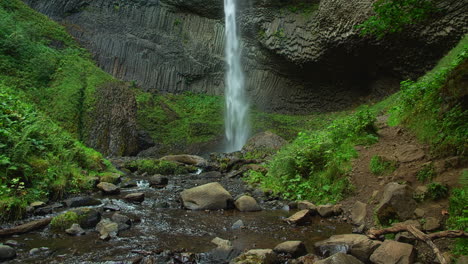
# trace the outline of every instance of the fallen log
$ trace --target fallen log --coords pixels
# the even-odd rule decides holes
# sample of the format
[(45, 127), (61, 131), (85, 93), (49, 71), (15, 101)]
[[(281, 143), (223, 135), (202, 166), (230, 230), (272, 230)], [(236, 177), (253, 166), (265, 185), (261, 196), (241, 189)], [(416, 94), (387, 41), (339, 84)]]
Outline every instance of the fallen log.
[(24, 224), (6, 229), (1, 229), (0, 232), (0, 237), (5, 237), (15, 235), (22, 234), (36, 230), (45, 227), (51, 222), (52, 218), (45, 218), (37, 220)]
[(448, 230), (435, 233), (427, 234), (424, 233), (414, 226), (412, 225), (399, 224), (395, 224), (394, 226), (388, 228), (378, 229), (370, 229), (367, 234), (368, 237), (372, 239), (378, 239), (382, 235), (392, 233), (397, 233), (406, 231), (411, 233), (415, 238), (420, 240), (430, 246), (441, 264), (446, 264), (448, 263), (442, 255), (442, 254), (435, 244), (433, 243), (432, 239), (443, 238), (447, 238), (468, 237), (468, 233), (461, 230)]

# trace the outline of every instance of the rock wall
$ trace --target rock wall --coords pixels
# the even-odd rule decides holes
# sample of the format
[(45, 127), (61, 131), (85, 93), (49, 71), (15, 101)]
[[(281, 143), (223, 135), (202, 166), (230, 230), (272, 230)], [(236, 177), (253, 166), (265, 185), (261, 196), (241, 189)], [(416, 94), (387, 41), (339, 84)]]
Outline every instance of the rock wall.
[[(272, 111), (293, 112), (328, 111), (341, 109), (360, 103), (361, 99), (371, 96), (381, 96), (396, 90), (400, 79), (419, 75), (430, 67), (467, 32), (468, 6), (459, 1), (444, 0), (439, 4), (447, 9), (442, 14), (420, 25), (411, 27), (402, 34), (379, 41), (369, 38), (360, 37), (355, 27), (372, 14), (372, 0), (302, 0), (313, 7), (307, 10), (296, 9), (287, 1), (245, 0), (239, 15), (244, 47), (243, 58), (247, 80), (247, 86), (252, 102), (261, 108)], [(146, 91), (180, 93), (186, 91), (213, 94), (222, 94), (224, 89), (224, 25), (223, 0), (24, 0), (31, 6), (65, 25), (73, 35), (94, 54), (99, 65), (106, 71), (123, 80), (134, 81)]]

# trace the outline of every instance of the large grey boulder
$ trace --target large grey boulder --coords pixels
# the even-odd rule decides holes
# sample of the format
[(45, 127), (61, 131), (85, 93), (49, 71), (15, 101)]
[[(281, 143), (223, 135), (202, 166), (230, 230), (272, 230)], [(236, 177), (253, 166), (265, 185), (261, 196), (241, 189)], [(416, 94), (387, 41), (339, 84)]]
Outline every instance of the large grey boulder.
[(243, 195), (234, 202), (236, 203), (234, 203), (237, 209), (242, 212), (247, 212), (260, 211), (262, 210), (260, 206), (258, 204), (256, 200), (252, 197), (247, 195)]
[(412, 188), (407, 185), (400, 184), (393, 182), (386, 185), (385, 187), (383, 196), (376, 210), (376, 214), (379, 221), (383, 224), (388, 224), (390, 220), (397, 220), (402, 221), (407, 220), (412, 218), (415, 209), (417, 205), (415, 200), (413, 198), (413, 192)]
[(1, 262), (12, 259), (16, 257), (16, 250), (13, 248), (9, 246), (0, 244), (0, 262)]
[(375, 249), (379, 247), (382, 242), (369, 239), (366, 235), (352, 234), (346, 234), (344, 235), (335, 235), (326, 240), (315, 243), (314, 245), (322, 255), (332, 255), (340, 252), (343, 253), (347, 253), (355, 257), (364, 262), (366, 262)]
[(409, 244), (397, 242), (392, 240), (385, 240), (381, 246), (375, 250), (373, 254), (370, 257), (371, 262), (377, 264), (413, 264), (414, 254), (413, 246)]
[(362, 264), (364, 263), (352, 255), (348, 255), (344, 253), (337, 253), (325, 259), (315, 262), (313, 263), (318, 264)]
[(120, 188), (115, 185), (111, 183), (105, 182), (100, 182), (96, 187), (104, 194), (108, 195), (112, 195), (119, 194), (120, 192)]
[(249, 152), (257, 150), (277, 150), (279, 149), (286, 144), (287, 144), (287, 141), (281, 137), (269, 131), (264, 132), (258, 133), (249, 139), (246, 144), (242, 149), (244, 151)]
[(229, 201), (232, 201), (232, 197), (230, 193), (226, 190), (217, 182), (207, 184), (182, 191), (180, 195), (185, 208), (193, 210), (212, 210), (227, 209)]

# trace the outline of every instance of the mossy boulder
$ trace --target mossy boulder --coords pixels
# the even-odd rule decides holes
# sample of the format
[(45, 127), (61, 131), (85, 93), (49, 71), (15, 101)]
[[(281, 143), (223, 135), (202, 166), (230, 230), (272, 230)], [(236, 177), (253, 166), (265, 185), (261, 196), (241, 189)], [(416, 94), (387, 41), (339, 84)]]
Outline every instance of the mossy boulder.
[(66, 212), (56, 216), (51, 221), (50, 225), (53, 230), (60, 231), (64, 231), (69, 228), (74, 224), (78, 224), (84, 228), (90, 228), (95, 226), (99, 222), (101, 218), (101, 214), (96, 209), (88, 208), (82, 208), (75, 210)]

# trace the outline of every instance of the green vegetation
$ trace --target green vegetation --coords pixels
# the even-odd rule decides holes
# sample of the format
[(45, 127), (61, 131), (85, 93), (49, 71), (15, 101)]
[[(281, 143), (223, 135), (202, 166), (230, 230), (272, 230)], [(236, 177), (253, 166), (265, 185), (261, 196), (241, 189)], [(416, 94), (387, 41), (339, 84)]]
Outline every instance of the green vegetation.
[(318, 3), (314, 3), (298, 1), (292, 1), (294, 2), (282, 8), (281, 11), (285, 11), (286, 10), (292, 13), (299, 14), (303, 15), (305, 18), (309, 18), (314, 12), (318, 10), (319, 6), (319, 4)]
[(125, 163), (125, 167), (132, 171), (137, 171), (140, 173), (147, 173), (150, 175), (158, 174), (165, 175), (183, 174), (191, 172), (196, 171), (195, 167), (181, 165), (173, 162), (155, 159), (141, 159), (137, 160), (131, 161)]
[[(461, 185), (461, 188), (456, 188), (451, 190), (451, 195), (449, 199), (449, 213), (450, 217), (447, 221), (447, 227), (451, 229), (458, 230), (463, 230), (468, 233), (468, 195), (467, 191), (468, 183), (468, 170), (464, 169), (462, 173), (460, 181)], [(453, 253), (459, 256), (468, 255), (468, 238), (458, 238)]]
[(397, 162), (395, 161), (386, 160), (386, 159), (380, 156), (377, 155), (372, 157), (370, 163), (369, 168), (370, 166), (370, 171), (375, 175), (383, 175), (395, 171), (397, 167)]
[(428, 195), (431, 199), (436, 200), (443, 199), (441, 198), (446, 198), (448, 195), (448, 187), (437, 182), (433, 182), (427, 185)]
[(86, 137), (86, 127), (94, 105), (94, 93), (98, 86), (112, 78), (96, 67), (85, 50), (81, 49), (62, 27), (40, 14), (34, 11), (18, 0), (5, 0), (0, 2), (0, 221), (15, 219), (23, 216), (26, 206), (32, 201), (60, 198), (69, 193), (74, 193), (91, 188), (93, 179), (103, 173), (113, 171), (112, 166), (97, 152), (82, 145), (75, 139)]
[(79, 218), (77, 213), (72, 211), (68, 211), (53, 218), (50, 224), (52, 229), (59, 231), (63, 231), (71, 227), (72, 224), (79, 223)]
[(433, 163), (429, 163), (429, 164), (424, 165), (420, 171), (418, 172), (417, 177), (418, 181), (423, 182), (427, 182), (425, 181), (432, 180), (436, 175), (436, 174), (434, 170), (434, 166)]
[(422, 142), (430, 144), (432, 148), (433, 155), (438, 156), (461, 155), (466, 155), (467, 152), (468, 140), (466, 136), (468, 133), (468, 111), (462, 107), (463, 97), (466, 93), (466, 86), (463, 85), (463, 77), (468, 68), (468, 36), (465, 36), (455, 48), (443, 59), (439, 63), (434, 69), (416, 81), (406, 81), (402, 82), (401, 91), (398, 93), (396, 102), (390, 111), (389, 124), (394, 125), (400, 124), (409, 128)]
[(429, 18), (431, 14), (437, 11), (432, 2), (428, 0), (378, 0), (373, 7), (376, 15), (372, 16), (363, 23), (356, 27), (361, 30), (361, 35), (373, 35), (379, 39), (382, 38), (388, 34), (400, 32), (407, 26), (412, 24), (419, 23)]
[(259, 172), (250, 171), (246, 181), (252, 184), (259, 183), (262, 188), (271, 190), (287, 199), (306, 199), (318, 203), (332, 203), (342, 199), (345, 193), (350, 190), (350, 184), (345, 175), (350, 167), (350, 160), (357, 155), (354, 145), (359, 144), (370, 144), (377, 141), (374, 124), (375, 117), (368, 107), (363, 108), (345, 118), (336, 119), (327, 128), (314, 131), (303, 132), (289, 145), (278, 152), (267, 166), (268, 172), (265, 176)]

